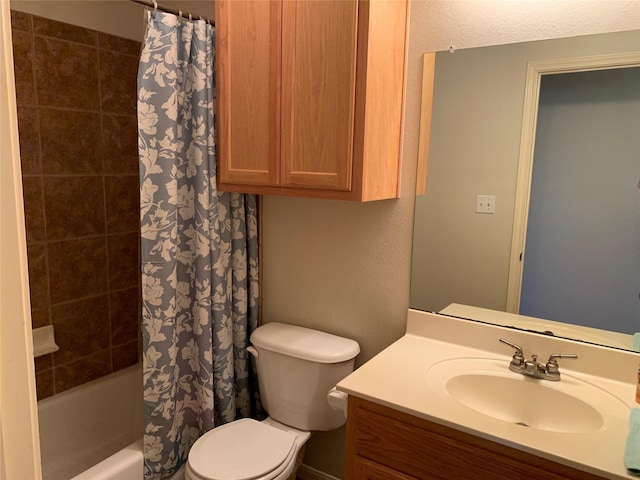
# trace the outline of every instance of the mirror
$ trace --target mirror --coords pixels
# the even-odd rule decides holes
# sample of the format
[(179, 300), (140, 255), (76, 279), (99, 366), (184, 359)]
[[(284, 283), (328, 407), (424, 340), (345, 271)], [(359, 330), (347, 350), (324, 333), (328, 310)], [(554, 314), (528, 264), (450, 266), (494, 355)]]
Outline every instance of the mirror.
[[(542, 332), (550, 331), (559, 336), (620, 348), (633, 350), (633, 333), (640, 331), (640, 272), (636, 273), (635, 296), (636, 315), (627, 321), (624, 327), (612, 326), (611, 315), (587, 322), (578, 314), (560, 319), (554, 316), (549, 324), (536, 319), (508, 314), (497, 314), (492, 311), (515, 313), (519, 311), (519, 285), (514, 307), (509, 283), (514, 279), (512, 255), (522, 270), (517, 246), (512, 250), (512, 242), (522, 223), (526, 228), (528, 208), (515, 216), (516, 209), (522, 210), (522, 191), (527, 189), (525, 207), (529, 200), (528, 184), (523, 188), (519, 170), (527, 137), (527, 123), (533, 122), (530, 144), (533, 152), (535, 121), (526, 120), (527, 82), (528, 64), (566, 60), (568, 71), (577, 58), (640, 52), (640, 31), (621, 32), (469, 49), (436, 53), (431, 133), (426, 194), (416, 199), (410, 304), (412, 308), (448, 313), (452, 315)], [(476, 213), (477, 195), (494, 197), (495, 214)], [(462, 304), (481, 308), (464, 310)], [(533, 243), (526, 246), (532, 250)]]

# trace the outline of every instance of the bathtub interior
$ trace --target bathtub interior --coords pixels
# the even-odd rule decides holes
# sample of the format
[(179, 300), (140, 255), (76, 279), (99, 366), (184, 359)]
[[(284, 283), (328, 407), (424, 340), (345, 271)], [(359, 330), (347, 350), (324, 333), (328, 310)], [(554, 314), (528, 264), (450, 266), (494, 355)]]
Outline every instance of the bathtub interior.
[[(132, 444), (140, 438), (143, 430), (143, 407), (142, 370), (139, 364), (38, 402), (38, 414), (40, 437), (41, 460), (44, 480), (67, 480)], [(142, 467), (142, 459), (140, 455), (140, 472)], [(139, 474), (135, 480), (141, 479)]]

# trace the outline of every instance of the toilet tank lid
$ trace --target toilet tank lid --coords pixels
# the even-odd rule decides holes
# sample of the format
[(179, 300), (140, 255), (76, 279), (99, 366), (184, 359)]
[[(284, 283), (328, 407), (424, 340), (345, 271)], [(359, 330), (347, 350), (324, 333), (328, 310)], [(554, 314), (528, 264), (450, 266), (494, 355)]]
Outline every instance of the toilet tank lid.
[(353, 359), (360, 351), (359, 344), (353, 340), (327, 333), (303, 327), (275, 322), (271, 322), (258, 327), (252, 334), (250, 339), (252, 344), (256, 347), (302, 359), (322, 363), (337, 363)]

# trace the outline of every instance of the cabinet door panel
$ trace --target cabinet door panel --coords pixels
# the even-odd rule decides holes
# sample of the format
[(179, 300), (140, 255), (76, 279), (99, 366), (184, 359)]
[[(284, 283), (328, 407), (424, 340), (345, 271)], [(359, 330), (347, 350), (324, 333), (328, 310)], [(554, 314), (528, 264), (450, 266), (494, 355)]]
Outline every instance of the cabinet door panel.
[(407, 414), (349, 395), (347, 423), (347, 463), (346, 480), (378, 480), (379, 476), (387, 470), (412, 478), (420, 480), (503, 480), (523, 479), (532, 480), (600, 480), (604, 478), (556, 462)]
[(279, 132), (281, 61), (280, 39), (281, 3), (277, 2), (232, 0), (216, 0), (217, 47), (216, 80), (219, 142), (218, 147), (219, 183), (232, 182), (262, 185), (277, 185), (280, 141)]
[(373, 462), (358, 457), (354, 457), (354, 464), (355, 480), (417, 480), (414, 478), (395, 471)]
[(358, 21), (358, 2), (354, 0), (309, 0), (300, 2), (283, 1), (283, 47), (282, 68), (283, 72), (282, 123), (282, 162), (281, 185), (288, 186), (350, 190), (353, 155), (353, 136), (355, 85), (356, 44)]

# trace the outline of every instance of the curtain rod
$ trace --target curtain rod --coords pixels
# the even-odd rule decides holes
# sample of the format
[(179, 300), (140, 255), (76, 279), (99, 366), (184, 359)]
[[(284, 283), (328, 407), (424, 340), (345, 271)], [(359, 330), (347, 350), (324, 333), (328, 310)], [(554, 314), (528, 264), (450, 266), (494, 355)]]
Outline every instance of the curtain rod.
[(165, 12), (169, 13), (185, 18), (190, 19), (194, 18), (203, 20), (210, 24), (210, 25), (215, 26), (214, 21), (200, 15), (191, 15), (190, 13), (177, 10), (160, 5), (156, 1), (152, 0), (130, 0), (130, 1), (155, 9)]

